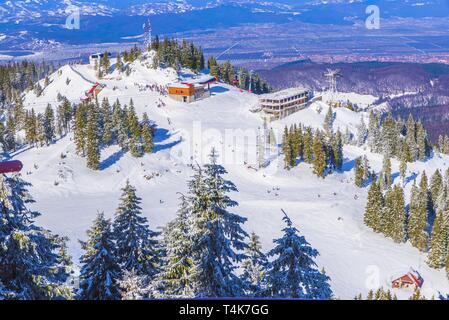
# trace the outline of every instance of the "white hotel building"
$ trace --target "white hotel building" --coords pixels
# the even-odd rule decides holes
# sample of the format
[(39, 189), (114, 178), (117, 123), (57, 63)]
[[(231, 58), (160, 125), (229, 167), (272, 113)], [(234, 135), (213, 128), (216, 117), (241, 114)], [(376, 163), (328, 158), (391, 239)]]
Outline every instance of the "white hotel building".
[(265, 118), (269, 122), (284, 118), (306, 107), (308, 103), (311, 99), (313, 94), (310, 90), (300, 87), (291, 88), (277, 92), (261, 95), (259, 99), (259, 103), (263, 118)]

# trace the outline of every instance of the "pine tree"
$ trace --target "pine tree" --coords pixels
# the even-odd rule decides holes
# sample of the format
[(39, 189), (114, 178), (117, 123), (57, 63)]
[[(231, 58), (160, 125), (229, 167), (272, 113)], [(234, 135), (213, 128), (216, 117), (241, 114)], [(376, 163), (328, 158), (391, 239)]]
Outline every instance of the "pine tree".
[(381, 151), (382, 147), (382, 143), (380, 137), (380, 123), (379, 116), (372, 111), (371, 110), (369, 117), (368, 138), (368, 144), (372, 152), (378, 153)]
[(362, 188), (364, 184), (364, 170), (363, 163), (361, 158), (357, 158), (355, 162), (354, 170), (355, 174), (355, 184), (357, 187)]
[(407, 170), (407, 159), (406, 159), (404, 154), (401, 155), (400, 164), (400, 168), (399, 166), (400, 171), (400, 175), (402, 182), (403, 185), (405, 185)]
[(89, 111), (88, 116), (86, 132), (86, 147), (87, 163), (87, 167), (93, 170), (98, 170), (100, 166), (100, 158), (99, 139), (97, 135), (97, 121), (96, 114), (93, 109), (95, 107), (91, 106)]
[[(224, 179), (223, 175), (227, 173), (225, 169), (217, 163), (218, 156), (214, 148), (210, 155), (210, 164), (205, 165), (204, 174), (204, 190), (199, 190), (204, 194), (199, 194), (192, 199), (194, 207), (192, 215), (192, 229), (191, 233), (193, 241), (193, 264), (191, 282), (195, 297), (233, 297), (242, 295), (243, 285), (240, 278), (235, 274), (236, 264), (241, 262), (246, 256), (239, 252), (247, 248), (244, 239), (248, 236), (241, 226), (247, 219), (236, 214), (229, 212), (228, 208), (237, 207), (237, 203), (229, 198), (228, 193), (237, 190), (233, 183)], [(197, 204), (204, 206), (202, 209)]]
[(102, 67), (106, 75), (107, 74), (109, 73), (110, 65), (109, 53), (107, 52), (105, 52), (102, 59), (101, 63), (101, 67)]
[(77, 293), (78, 300), (118, 300), (121, 296), (118, 282), (120, 278), (121, 271), (118, 263), (115, 257), (113, 238), (110, 221), (106, 220), (103, 213), (99, 213), (95, 219), (93, 227), (87, 232), (89, 239), (85, 242), (81, 242), (82, 247), (85, 252), (83, 256), (81, 256), (80, 261), (82, 265), (80, 272), (80, 287)]
[(380, 176), (380, 187), (384, 190), (388, 189), (392, 184), (392, 180), (391, 163), (390, 158), (386, 156), (384, 156), (382, 170)]
[(74, 140), (76, 151), (77, 154), (83, 156), (85, 155), (86, 143), (86, 127), (85, 106), (80, 104), (76, 110), (75, 116), (74, 135)]
[(68, 276), (67, 269), (63, 259), (59, 252), (61, 248), (61, 239), (53, 235), (49, 231), (35, 225), (34, 221), (40, 214), (27, 208), (28, 204), (34, 202), (29, 195), (27, 188), (32, 185), (22, 180), (19, 176), (9, 177), (0, 175), (0, 232), (0, 282), (8, 299), (29, 300), (61, 299), (70, 298), (70, 291), (64, 284)]
[(156, 237), (159, 234), (149, 229), (148, 225), (148, 221), (142, 214), (140, 205), (141, 199), (136, 194), (136, 189), (127, 181), (126, 185), (122, 190), (122, 195), (120, 199), (120, 203), (115, 215), (113, 223), (113, 236), (115, 243), (117, 261), (124, 270), (130, 271), (134, 270), (139, 276), (148, 276), (150, 279), (155, 276), (158, 271), (158, 262), (159, 262)]
[(333, 142), (333, 148), (332, 146), (335, 169), (340, 170), (342, 169), (343, 165), (344, 156), (343, 155), (343, 141), (341, 133), (339, 129), (336, 134), (335, 138)]
[(416, 288), (413, 294), (409, 299), (410, 300), (426, 300), (426, 298), (424, 296), (423, 297), (419, 288)]
[(313, 160), (313, 133), (311, 128), (309, 126), (306, 130), (304, 137), (304, 161), (309, 164), (312, 164)]
[(141, 138), (143, 146), (143, 151), (146, 153), (152, 153), (154, 148), (153, 135), (152, 129), (151, 129), (149, 121), (148, 116), (145, 112), (143, 115), (143, 124), (141, 132)]
[(132, 156), (137, 158), (142, 156), (142, 152), (141, 152), (139, 144), (137, 139), (133, 136), (129, 139), (129, 145), (130, 151)]
[(329, 107), (325, 117), (324, 124), (323, 126), (325, 131), (327, 135), (331, 135), (333, 132), (334, 113), (332, 109), (332, 107)]
[[(163, 258), (164, 261), (162, 271), (157, 277), (160, 282), (163, 289), (163, 294), (167, 297), (189, 298), (193, 297), (193, 290), (190, 284), (191, 271), (193, 266), (192, 253), (192, 248), (193, 244), (190, 237), (190, 226), (189, 222), (191, 218), (192, 211), (192, 207), (189, 202), (189, 198), (195, 196), (191, 193), (189, 197), (181, 196), (181, 201), (177, 216), (174, 220), (168, 223), (164, 231), (164, 249), (165, 255)], [(192, 187), (195, 183), (194, 179), (190, 184)]]
[(25, 129), (26, 141), (34, 146), (37, 140), (37, 120), (34, 109), (31, 109), (31, 112), (27, 112), (25, 122)]
[(116, 102), (113, 109), (113, 121), (114, 129), (118, 144), (123, 150), (127, 150), (129, 146), (129, 139), (127, 122), (126, 111), (121, 109), (120, 103)]
[(326, 168), (327, 167), (326, 160), (326, 153), (325, 153), (323, 140), (320, 132), (318, 131), (317, 131), (314, 139), (313, 146), (314, 159), (313, 162), (314, 172), (318, 177), (325, 178)]
[(117, 55), (116, 66), (116, 68), (120, 74), (121, 73), (123, 72), (123, 63), (120, 51)]
[(101, 116), (103, 124), (103, 133), (101, 137), (100, 137), (103, 144), (108, 146), (111, 142), (113, 138), (113, 129), (112, 116), (112, 112), (111, 107), (107, 98), (104, 98), (101, 107)]
[(382, 228), (383, 232), (386, 236), (391, 237), (395, 242), (400, 243), (405, 241), (406, 224), (405, 207), (403, 189), (396, 185), (392, 188), (388, 189), (385, 199), (385, 203), (383, 215), (383, 224)]
[(420, 184), (419, 190), (414, 183), (411, 193), (411, 197), (409, 209), (408, 234), (411, 244), (423, 252), (427, 250), (429, 238), (428, 233), (428, 210), (429, 206), (428, 201), (427, 179), (424, 171)]
[(286, 214), (283, 219), (287, 226), (283, 230), (283, 237), (274, 240), (275, 246), (268, 254), (268, 257), (274, 257), (267, 274), (266, 280), (268, 289), (266, 295), (277, 298), (321, 299), (330, 299), (332, 294), (329, 282), (329, 277), (318, 270), (314, 260), (319, 254), (317, 250), (311, 247), (304, 237), (299, 235), (299, 231), (294, 227), (292, 222)]
[(142, 300), (147, 294), (146, 289), (145, 291), (145, 286), (147, 282), (144, 276), (139, 275), (138, 273), (133, 270), (129, 271), (125, 271), (123, 275), (122, 279), (118, 280), (118, 284), (120, 288), (121, 296), (121, 300)]
[(405, 141), (407, 145), (409, 148), (411, 157), (411, 161), (414, 161), (418, 159), (418, 154), (419, 154), (418, 150), (416, 134), (416, 125), (415, 120), (414, 120), (412, 115), (410, 114), (406, 124), (406, 137)]
[(296, 160), (294, 147), (292, 139), (292, 138), (289, 133), (289, 135), (285, 143), (284, 156), (285, 154), (284, 162), (285, 160), (285, 167), (286, 169), (290, 169), (296, 166)]
[(242, 279), (245, 285), (245, 292), (247, 296), (255, 297), (261, 294), (263, 290), (266, 290), (264, 283), (265, 274), (268, 266), (268, 261), (266, 256), (261, 250), (262, 248), (258, 236), (253, 232), (250, 236), (250, 241), (248, 247), (246, 251), (247, 258), (243, 261), (242, 266), (243, 270)]
[(444, 267), (448, 254), (448, 220), (447, 222), (448, 217), (447, 212), (439, 211), (434, 222), (433, 226), (428, 259), (428, 263), (432, 268), (439, 269)]
[(55, 121), (53, 107), (52, 109), (51, 105), (47, 105), (44, 116), (44, 126), (45, 142), (46, 140), (47, 145), (53, 142), (55, 138)]
[(371, 185), (368, 194), (368, 198), (364, 218), (364, 222), (367, 226), (371, 228), (376, 232), (381, 232), (383, 229), (382, 221), (383, 219), (382, 213), (383, 214), (384, 201), (382, 193), (379, 185), (377, 181), (373, 181)]
[(432, 204), (434, 204), (435, 205), (442, 190), (443, 186), (443, 178), (441, 173), (439, 169), (438, 168), (432, 176), (430, 182), (430, 193)]
[(419, 123), (416, 126), (416, 137), (418, 152), (418, 159), (422, 161), (426, 160), (426, 159), (430, 154), (429, 155), (429, 150), (427, 138), (427, 134), (421, 122), (417, 122)]
[(397, 130), (396, 123), (391, 113), (389, 113), (385, 119), (382, 124), (381, 135), (381, 139), (383, 147), (382, 150), (383, 155), (390, 158), (397, 155), (398, 140), (399, 134)]
[(359, 146), (363, 146), (365, 143), (367, 139), (368, 134), (368, 130), (365, 124), (365, 122), (363, 117), (362, 115), (359, 126), (357, 128), (357, 145)]

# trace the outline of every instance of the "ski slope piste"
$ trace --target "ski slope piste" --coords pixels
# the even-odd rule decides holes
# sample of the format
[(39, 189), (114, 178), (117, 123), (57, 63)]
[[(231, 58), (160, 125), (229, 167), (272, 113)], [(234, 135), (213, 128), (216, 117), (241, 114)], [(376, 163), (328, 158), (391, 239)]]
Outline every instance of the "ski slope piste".
[[(98, 99), (108, 98), (111, 103), (119, 99), (122, 106), (129, 103), (131, 98), (140, 117), (145, 111), (158, 126), (153, 153), (137, 159), (114, 145), (101, 151), (101, 170), (93, 171), (86, 167), (86, 159), (76, 155), (72, 133), (47, 147), (37, 147), (17, 152), (13, 159), (22, 161), (24, 178), (33, 185), (30, 191), (36, 201), (32, 206), (43, 213), (37, 222), (55, 233), (69, 237), (69, 251), (75, 260), (82, 254), (78, 239), (85, 240), (87, 230), (98, 212), (104, 212), (107, 217), (112, 217), (118, 204), (120, 193), (127, 180), (136, 187), (143, 200), (143, 212), (148, 218), (152, 229), (161, 228), (176, 216), (179, 194), (187, 191), (186, 183), (192, 174), (191, 166), (204, 163), (212, 147), (216, 148), (229, 174), (227, 178), (234, 182), (239, 191), (231, 196), (239, 203), (238, 212), (249, 220), (243, 225), (247, 232), (256, 232), (260, 237), (265, 252), (273, 247), (272, 239), (280, 237), (283, 225), (281, 208), (287, 212), (297, 228), (320, 254), (317, 261), (331, 279), (332, 290), (337, 298), (352, 299), (358, 293), (367, 294), (369, 290), (381, 287), (390, 288), (392, 279), (413, 269), (418, 270), (424, 279), (422, 294), (428, 297), (449, 293), (449, 283), (444, 270), (431, 269), (426, 263), (427, 255), (418, 251), (408, 243), (398, 244), (364, 226), (363, 218), (367, 197), (367, 188), (357, 188), (354, 184), (353, 166), (356, 158), (366, 154), (373, 170), (379, 172), (382, 166), (382, 155), (370, 153), (366, 146), (345, 146), (343, 170), (322, 180), (312, 173), (311, 165), (303, 164), (289, 171), (283, 169), (283, 157), (276, 148), (265, 153), (266, 167), (258, 169), (258, 132), (265, 126), (260, 116), (250, 111), (258, 104), (258, 96), (222, 83), (212, 85), (210, 98), (188, 104), (174, 101), (157, 91), (148, 88), (190, 79), (196, 75), (185, 69), (178, 72), (170, 68), (152, 69), (152, 54), (148, 53), (143, 59), (131, 63), (129, 75), (121, 74), (111, 66), (113, 71), (100, 80), (105, 85)], [(90, 66), (78, 64), (62, 67), (49, 77), (49, 84), (38, 98), (32, 90), (24, 96), (25, 109), (41, 112), (50, 104), (55, 107), (59, 104), (58, 95), (66, 97), (76, 105), (86, 91), (99, 81)], [(299, 123), (321, 129), (329, 105), (324, 102), (316, 102), (307, 108), (279, 121), (270, 124), (280, 145), (284, 127)], [(437, 169), (446, 170), (449, 159), (446, 155), (435, 154), (430, 160), (409, 164), (405, 189), (407, 203), (413, 181), (424, 170), (431, 174)], [(335, 110), (334, 130), (349, 131), (355, 134), (361, 117), (368, 118), (368, 110), (357, 113), (345, 108)], [(347, 92), (353, 103), (367, 106), (373, 100), (369, 97)], [(392, 160), (394, 182), (398, 182), (399, 162)], [(413, 292), (397, 290), (399, 298), (407, 299)], [(248, 136), (247, 143), (235, 143), (242, 135)]]

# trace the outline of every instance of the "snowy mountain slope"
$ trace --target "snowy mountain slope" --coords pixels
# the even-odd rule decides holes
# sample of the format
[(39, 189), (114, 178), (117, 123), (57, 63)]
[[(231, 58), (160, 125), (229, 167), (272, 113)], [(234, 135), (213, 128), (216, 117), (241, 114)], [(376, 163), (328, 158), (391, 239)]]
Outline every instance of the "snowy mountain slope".
[[(283, 169), (282, 156), (274, 155), (268, 168), (256, 171), (247, 167), (255, 162), (255, 143), (249, 142), (247, 164), (234, 158), (245, 154), (245, 149), (224, 138), (226, 130), (249, 130), (254, 133), (263, 123), (258, 116), (249, 111), (257, 102), (257, 97), (220, 83), (212, 87), (213, 97), (188, 105), (178, 103), (153, 91), (140, 91), (139, 86), (157, 84), (164, 85), (177, 79), (173, 70), (154, 70), (146, 68), (145, 63), (135, 62), (131, 67), (133, 71), (129, 77), (120, 76), (115, 72), (100, 81), (107, 85), (99, 98), (108, 97), (111, 102), (118, 98), (124, 105), (132, 97), (138, 114), (145, 112), (159, 125), (155, 152), (140, 159), (121, 153), (116, 146), (102, 151), (102, 170), (94, 172), (86, 168), (86, 160), (76, 155), (70, 135), (49, 147), (26, 150), (14, 156), (24, 162), (24, 178), (34, 185), (30, 191), (37, 201), (33, 207), (43, 213), (38, 222), (57, 233), (70, 237), (69, 251), (77, 261), (81, 251), (77, 239), (83, 239), (98, 209), (111, 218), (117, 206), (121, 188), (128, 178), (143, 199), (143, 207), (153, 229), (163, 226), (175, 216), (180, 192), (186, 192), (186, 182), (192, 174), (189, 164), (201, 163), (201, 156), (209, 152), (213, 144), (226, 159), (223, 163), (229, 172), (229, 177), (240, 190), (231, 196), (241, 204), (235, 211), (249, 219), (244, 227), (247, 232), (254, 231), (260, 235), (264, 250), (272, 248), (272, 239), (281, 235), (282, 221), (281, 207), (287, 211), (300, 231), (321, 254), (317, 261), (332, 279), (331, 285), (336, 297), (351, 299), (360, 292), (365, 294), (372, 288), (380, 286), (388, 287), (393, 276), (405, 273), (412, 267), (419, 271), (425, 280), (423, 292), (427, 297), (449, 292), (449, 283), (444, 272), (431, 269), (426, 265), (426, 255), (420, 253), (408, 243), (399, 245), (381, 235), (374, 233), (362, 223), (367, 190), (354, 187), (352, 168), (357, 157), (366, 153), (373, 169), (379, 172), (383, 158), (358, 147), (349, 146), (344, 149), (345, 161), (343, 172), (330, 176), (324, 180), (317, 178), (306, 163), (288, 172)], [(25, 96), (25, 107), (43, 111), (48, 102), (55, 105), (57, 93), (65, 94), (73, 102), (78, 102), (81, 94), (91, 86), (90, 81), (96, 81), (94, 71), (85, 66), (75, 65), (74, 70), (66, 66), (51, 76), (52, 82), (39, 99), (31, 92)], [(315, 127), (322, 126), (328, 105), (318, 103), (272, 125), (281, 132), (284, 126), (299, 122)], [(413, 178), (423, 170), (431, 173), (438, 168), (445, 169), (449, 163), (449, 157), (438, 155), (424, 163), (419, 162), (409, 166), (408, 176), (409, 181), (405, 189), (407, 202)], [(361, 114), (345, 109), (337, 109), (335, 124), (343, 129), (347, 126), (353, 131), (359, 123)], [(397, 183), (399, 163), (393, 160), (393, 174)], [(411, 291), (397, 291), (398, 296), (404, 299), (411, 295)], [(167, 106), (158, 107), (161, 99)], [(67, 76), (72, 80), (66, 85)], [(67, 158), (61, 159), (61, 153)]]

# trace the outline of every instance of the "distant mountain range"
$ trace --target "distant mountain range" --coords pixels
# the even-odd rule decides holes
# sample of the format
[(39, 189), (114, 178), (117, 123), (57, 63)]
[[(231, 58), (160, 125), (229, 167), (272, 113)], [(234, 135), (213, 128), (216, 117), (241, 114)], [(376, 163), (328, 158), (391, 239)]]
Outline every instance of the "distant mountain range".
[[(382, 18), (399, 17), (449, 17), (449, 0), (417, 0), (401, 1), (381, 0), (377, 1), (359, 0), (344, 1), (340, 0), (319, 1), (315, 0), (302, 1), (290, 0), (261, 1), (255, 0), (184, 0), (174, 1), (160, 0), (156, 1), (136, 0), (97, 0), (93, 1), (81, 0), (22, 0), (20, 1), (0, 1), (0, 50), (11, 49), (29, 49), (23, 44), (30, 43), (63, 43), (76, 44), (117, 42), (126, 41), (142, 33), (142, 25), (147, 18), (151, 16), (154, 32), (160, 34), (168, 34), (193, 30), (205, 30), (209, 28), (228, 27), (251, 23), (283, 23), (298, 21), (320, 24), (337, 24), (347, 25), (366, 18), (366, 6), (373, 4), (379, 5)], [(80, 30), (66, 30), (65, 25), (66, 18), (71, 14), (70, 6), (76, 6), (80, 13)]]

